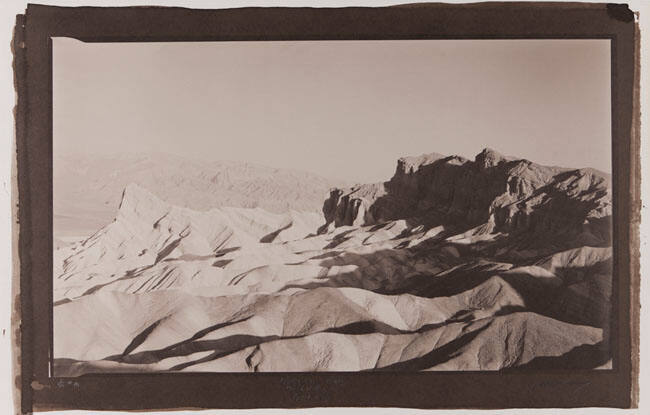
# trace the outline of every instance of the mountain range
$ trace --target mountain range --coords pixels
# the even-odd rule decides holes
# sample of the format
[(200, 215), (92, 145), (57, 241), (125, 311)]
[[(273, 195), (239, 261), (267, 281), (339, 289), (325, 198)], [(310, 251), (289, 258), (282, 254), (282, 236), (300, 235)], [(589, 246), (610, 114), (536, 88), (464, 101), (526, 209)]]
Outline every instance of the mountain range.
[[(595, 170), (548, 167), (485, 149), (472, 160), (436, 154), (399, 158), (394, 176), (387, 182), (330, 188), (320, 197), (321, 213), (282, 205), (275, 213), (254, 202), (250, 207), (215, 205), (203, 211), (175, 205), (139, 183), (124, 185), (115, 219), (91, 236), (57, 249), (54, 254), (54, 368), (56, 376), (73, 376), (96, 372), (186, 371), (240, 372), (277, 371), (355, 371), (591, 369), (611, 367), (609, 340), (612, 280), (611, 213), (611, 185), (609, 175)], [(232, 191), (243, 201), (275, 191), (233, 186)], [(318, 179), (311, 189), (315, 194), (328, 184)]]
[(54, 190), (53, 194), (55, 242), (59, 245), (86, 237), (114, 219), (125, 187), (132, 183), (144, 187), (163, 200), (178, 206), (203, 211), (216, 207), (227, 207), (262, 208), (273, 213), (283, 213), (290, 210), (320, 212), (323, 198), (332, 187), (340, 185), (345, 182), (327, 179), (304, 171), (275, 168), (242, 162), (228, 161), (204, 161), (163, 153), (140, 154), (92, 155), (89, 154), (60, 156), (54, 159)]

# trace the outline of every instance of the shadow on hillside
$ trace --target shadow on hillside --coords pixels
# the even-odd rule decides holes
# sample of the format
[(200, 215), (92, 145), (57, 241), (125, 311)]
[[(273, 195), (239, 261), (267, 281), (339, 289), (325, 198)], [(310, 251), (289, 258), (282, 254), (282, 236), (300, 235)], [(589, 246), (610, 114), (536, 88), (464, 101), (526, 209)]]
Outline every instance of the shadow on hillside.
[[(143, 344), (148, 337), (162, 320), (158, 320), (134, 337), (132, 341), (121, 354), (106, 357), (105, 360), (127, 363), (145, 364), (154, 363), (169, 357), (180, 356), (210, 349), (203, 346), (197, 340), (212, 332), (250, 319), (252, 315), (245, 318), (215, 324), (199, 331), (189, 338), (161, 349), (155, 350), (132, 353), (136, 348)], [(236, 340), (226, 341), (223, 345), (224, 347), (230, 344), (238, 344)], [(219, 343), (214, 346), (219, 348)]]
[(458, 355), (461, 348), (468, 344), (477, 337), (480, 333), (488, 328), (491, 324), (491, 322), (482, 327), (473, 331), (466, 333), (444, 345), (436, 348), (429, 352), (419, 357), (399, 362), (380, 368), (373, 369), (373, 371), (418, 371), (425, 370), (446, 362)]
[[(166, 358), (187, 356), (194, 353), (212, 351), (209, 355), (172, 366), (168, 371), (180, 371), (202, 363), (213, 361), (252, 346), (257, 346), (269, 341), (298, 338), (303, 336), (280, 337), (276, 336), (233, 335), (217, 340), (207, 340), (184, 343), (183, 348), (169, 349), (166, 354), (158, 354), (157, 359), (139, 359), (134, 355), (134, 359), (113, 361), (124, 365), (111, 367), (97, 366), (92, 362), (61, 358), (54, 360), (55, 376), (68, 376), (75, 371), (75, 366), (82, 365), (81, 373), (114, 372), (148, 372), (152, 370), (139, 365), (158, 362)], [(522, 365), (501, 370), (510, 373), (545, 370), (561, 370), (607, 368), (611, 363), (611, 355), (602, 342), (592, 345), (581, 345), (560, 356), (550, 356), (538, 357)], [(472, 342), (478, 335), (489, 327), (492, 321), (477, 329), (463, 334), (457, 338), (420, 356), (378, 368), (368, 369), (364, 371), (387, 371), (410, 372), (432, 369), (458, 356), (463, 348)], [(360, 323), (357, 328), (344, 327), (325, 331), (347, 334), (359, 334)], [(361, 322), (369, 324), (361, 330), (361, 334), (376, 327), (370, 322)], [(250, 356), (245, 361), (251, 367)]]
[[(334, 267), (357, 266), (354, 270), (303, 283), (288, 283), (279, 292), (294, 289), (314, 289), (322, 287), (348, 287), (366, 289), (382, 295), (399, 295), (408, 294), (426, 298), (449, 297), (485, 288), (489, 280), (496, 277), (514, 290), (523, 300), (526, 310), (572, 324), (604, 327), (609, 321), (609, 293), (602, 287), (611, 286), (612, 270), (609, 258), (591, 266), (556, 268), (556, 277), (551, 278), (527, 273), (525, 267), (517, 273), (515, 263), (511, 271), (500, 269), (504, 264), (476, 257), (458, 257), (437, 252), (418, 252), (411, 249), (395, 250), (387, 249), (364, 254), (342, 252), (332, 257), (323, 255), (319, 265), (328, 269)], [(417, 270), (423, 262), (447, 271), (441, 272), (424, 272)]]
[(525, 364), (512, 368), (506, 370), (510, 372), (553, 369), (594, 369), (605, 365), (611, 360), (611, 353), (601, 342), (593, 345), (581, 345), (560, 356), (554, 356), (538, 357)]
[[(469, 321), (469, 315), (464, 318), (453, 318), (447, 321), (435, 324), (427, 324), (415, 330), (401, 330), (376, 320), (360, 321), (337, 327), (332, 327), (321, 331), (292, 336), (279, 336), (275, 335), (263, 336), (240, 334), (226, 336), (220, 339), (208, 340), (199, 340), (204, 336), (213, 331), (247, 320), (248, 318), (214, 325), (195, 333), (191, 338), (161, 349), (131, 353), (135, 349), (142, 344), (160, 322), (156, 322), (136, 336), (122, 354), (109, 356), (102, 360), (118, 363), (122, 365), (106, 368), (106, 370), (118, 372), (139, 371), (147, 371), (138, 365), (154, 364), (170, 358), (180, 358), (203, 352), (212, 352), (205, 356), (176, 364), (167, 370), (174, 371), (183, 370), (199, 364), (215, 360), (250, 347), (277, 340), (284, 340), (302, 338), (319, 333), (334, 333), (350, 335), (358, 335), (376, 333), (391, 335), (422, 333), (440, 328), (448, 324)], [(484, 326), (455, 340), (433, 351), (423, 358), (423, 362), (432, 362), (432, 356), (438, 356), (436, 362), (442, 356), (451, 356), (461, 347), (468, 343), (491, 323)], [(102, 371), (100, 367), (95, 368), (93, 362), (87, 362), (73, 359), (61, 358), (54, 361), (59, 373), (68, 373), (76, 364), (87, 365), (84, 369), (87, 373)], [(404, 362), (404, 366), (394, 365), (385, 370), (416, 370), (422, 363), (412, 362)]]
[[(387, 295), (409, 294), (426, 298), (449, 297), (474, 290), (480, 301), (471, 309), (458, 311), (454, 317), (442, 323), (426, 325), (414, 331), (404, 331), (378, 321), (360, 321), (323, 330), (323, 332), (357, 335), (376, 333), (391, 335), (422, 332), (457, 322), (469, 322), (475, 318), (473, 313), (482, 307), (489, 310), (506, 283), (523, 300), (524, 306), (502, 306), (495, 315), (502, 315), (525, 311), (529, 311), (568, 323), (602, 327), (609, 321), (609, 302), (597, 288), (601, 283), (595, 278), (608, 278), (604, 273), (612, 268), (609, 259), (588, 267), (559, 268), (556, 272), (561, 278), (540, 277), (522, 272), (505, 272), (496, 268), (500, 265), (473, 255), (468, 251), (459, 256), (440, 250), (449, 243), (428, 247), (419, 247), (408, 249), (388, 249), (363, 254), (340, 252), (334, 256), (327, 253), (314, 258), (324, 269), (336, 266), (357, 265), (357, 269), (304, 284), (288, 284), (282, 289), (299, 288), (310, 289), (322, 287), (352, 287), (368, 289), (369, 285), (375, 285), (374, 292)], [(249, 347), (272, 341), (304, 336), (263, 336), (236, 334), (213, 340), (202, 339), (209, 333), (246, 320), (250, 317), (216, 324), (197, 332), (188, 339), (164, 348), (132, 353), (141, 346), (156, 328), (158, 321), (137, 335), (121, 354), (103, 359), (128, 365), (153, 364), (169, 358), (179, 358), (179, 362), (169, 370), (192, 370), (192, 366), (217, 359)], [(556, 367), (597, 367), (606, 362), (608, 354), (603, 345), (597, 347), (581, 346), (563, 356), (550, 358), (538, 358), (519, 369), (523, 370)], [(395, 371), (408, 371), (426, 369), (446, 362), (477, 336), (479, 331), (472, 331), (420, 357), (391, 365), (380, 370)], [(421, 264), (437, 266), (447, 271), (435, 273), (417, 271)], [(63, 372), (77, 362), (64, 359), (54, 359)], [(587, 285), (585, 289), (578, 290), (572, 289), (578, 284)], [(189, 355), (204, 352), (208, 354), (197, 358)], [(486, 285), (490, 280), (498, 283), (493, 287)]]
[[(454, 225), (461, 228), (470, 229), (485, 223), (493, 216), (493, 224), (498, 232), (516, 232), (528, 237), (526, 243), (540, 250), (547, 244), (560, 251), (578, 246), (611, 246), (612, 217), (587, 218), (590, 211), (599, 207), (608, 193), (609, 180), (605, 177), (603, 182), (585, 174), (583, 170), (557, 168), (538, 165), (522, 159), (504, 159), (494, 166), (484, 163), (490, 152), (482, 152), (472, 161), (456, 156), (441, 157), (429, 163), (407, 171), (397, 170), (392, 179), (379, 184), (353, 187), (345, 190), (335, 189), (324, 203), (323, 210), (327, 224), (351, 225), (359, 213), (363, 214), (365, 224), (376, 224), (373, 230), (380, 230), (388, 221), (405, 220), (410, 229), (420, 226)], [(527, 177), (539, 187), (522, 190), (520, 173), (533, 169)], [(493, 201), (505, 194), (518, 194), (520, 199), (512, 204), (507, 199), (495, 205)], [(592, 181), (582, 193), (576, 194), (574, 188), (586, 178)], [(359, 212), (360, 200), (372, 200), (366, 211)], [(381, 195), (376, 196), (379, 186)], [(535, 201), (529, 206), (527, 201)]]
[(250, 317), (238, 320), (216, 324), (199, 331), (188, 339), (161, 349), (131, 353), (142, 344), (160, 322), (156, 322), (138, 334), (120, 355), (109, 356), (103, 359), (119, 363), (134, 364), (153, 364), (169, 358), (181, 357), (207, 351), (213, 351), (208, 355), (195, 360), (191, 360), (174, 366), (169, 370), (181, 370), (193, 365), (217, 359), (251, 346), (259, 345), (270, 341), (300, 338), (319, 333), (333, 333), (355, 335), (378, 333), (386, 335), (392, 335), (422, 333), (439, 328), (451, 323), (468, 322), (470, 315), (465, 318), (454, 318), (441, 323), (424, 325), (415, 330), (401, 330), (382, 322), (375, 320), (360, 321), (315, 332), (292, 336), (280, 336), (276, 335), (262, 336), (240, 334), (232, 335), (213, 340), (201, 340), (201, 338), (212, 332), (249, 319)]
[(283, 230), (289, 229), (293, 224), (292, 220), (289, 223), (282, 227), (262, 237), (259, 241), (261, 243), (272, 243)]

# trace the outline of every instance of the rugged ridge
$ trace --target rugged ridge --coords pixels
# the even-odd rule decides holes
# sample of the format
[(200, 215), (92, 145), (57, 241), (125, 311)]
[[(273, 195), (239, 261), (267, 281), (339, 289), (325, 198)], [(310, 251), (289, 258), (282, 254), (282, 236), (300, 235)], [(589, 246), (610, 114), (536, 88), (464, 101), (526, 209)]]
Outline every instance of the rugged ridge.
[(416, 157), (407, 157), (399, 159), (394, 176), (388, 182), (333, 189), (322, 207), (327, 223), (320, 231), (333, 227), (357, 225), (372, 225), (392, 220), (413, 218), (441, 224), (465, 224), (468, 228), (484, 225), (483, 232), (514, 232), (555, 235), (559, 232), (590, 238), (593, 244), (609, 244), (608, 224), (607, 217), (611, 216), (611, 195), (608, 175), (592, 169), (567, 169), (543, 166), (524, 159), (505, 157), (493, 150), (486, 148), (471, 161), (458, 156), (445, 157), (435, 153)]

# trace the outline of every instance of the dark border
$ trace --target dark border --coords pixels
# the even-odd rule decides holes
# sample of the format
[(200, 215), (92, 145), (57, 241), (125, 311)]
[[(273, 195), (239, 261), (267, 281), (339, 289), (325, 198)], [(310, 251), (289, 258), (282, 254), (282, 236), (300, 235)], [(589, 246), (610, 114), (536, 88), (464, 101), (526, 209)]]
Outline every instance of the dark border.
[[(632, 217), (636, 218), (638, 200), (632, 197), (637, 185), (638, 146), (631, 129), (636, 125), (634, 103), (636, 34), (633, 13), (624, 5), (577, 3), (486, 3), (461, 5), (421, 4), (377, 8), (251, 8), (212, 10), (152, 7), (100, 8), (85, 7), (71, 8), (29, 5), (25, 16), (18, 16), (14, 37), (14, 65), (18, 99), (16, 117), (20, 284), (20, 368), (21, 412), (54, 409), (116, 409), (230, 408), (342, 406), (392, 406), (422, 408), (592, 407), (602, 406), (627, 408), (637, 404), (630, 398), (637, 381), (632, 379), (632, 345), (638, 342), (631, 334), (632, 319), (638, 318), (638, 310), (630, 308), (630, 287), (638, 287), (638, 269), (631, 267), (639, 247), (631, 244)], [(52, 196), (52, 37), (72, 37), (86, 42), (304, 40), (459, 39), (599, 38), (612, 40), (612, 145), (614, 217), (614, 269), (612, 343), (615, 368), (602, 371), (565, 370), (526, 372), (332, 373), (273, 373), (252, 375), (231, 373), (172, 373), (89, 375), (76, 378), (50, 378), (49, 363), (51, 354)]]

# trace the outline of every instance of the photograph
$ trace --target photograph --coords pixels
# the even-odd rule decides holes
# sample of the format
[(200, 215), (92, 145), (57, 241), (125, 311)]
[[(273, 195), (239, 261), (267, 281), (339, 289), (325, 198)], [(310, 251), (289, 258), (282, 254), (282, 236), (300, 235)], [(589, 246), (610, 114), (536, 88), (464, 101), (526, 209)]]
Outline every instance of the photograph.
[(51, 372), (54, 377), (74, 378), (88, 374), (207, 372), (497, 372), (610, 371), (618, 366), (611, 338), (616, 312), (613, 244), (612, 147), (612, 40), (607, 38), (539, 39), (381, 39), (205, 41), (92, 41), (53, 36), (51, 40), (52, 136), (52, 349)]
[(16, 97), (13, 217), (12, 340), (16, 411), (139, 411), (354, 408), (486, 411), (510, 408), (635, 408), (639, 406), (640, 296), (641, 130), (638, 14), (625, 4), (541, 3), (409, 4), (378, 6), (275, 7), (173, 4), (142, 4), (134, 7), (66, 7), (32, 4), (16, 17), (11, 45)]

